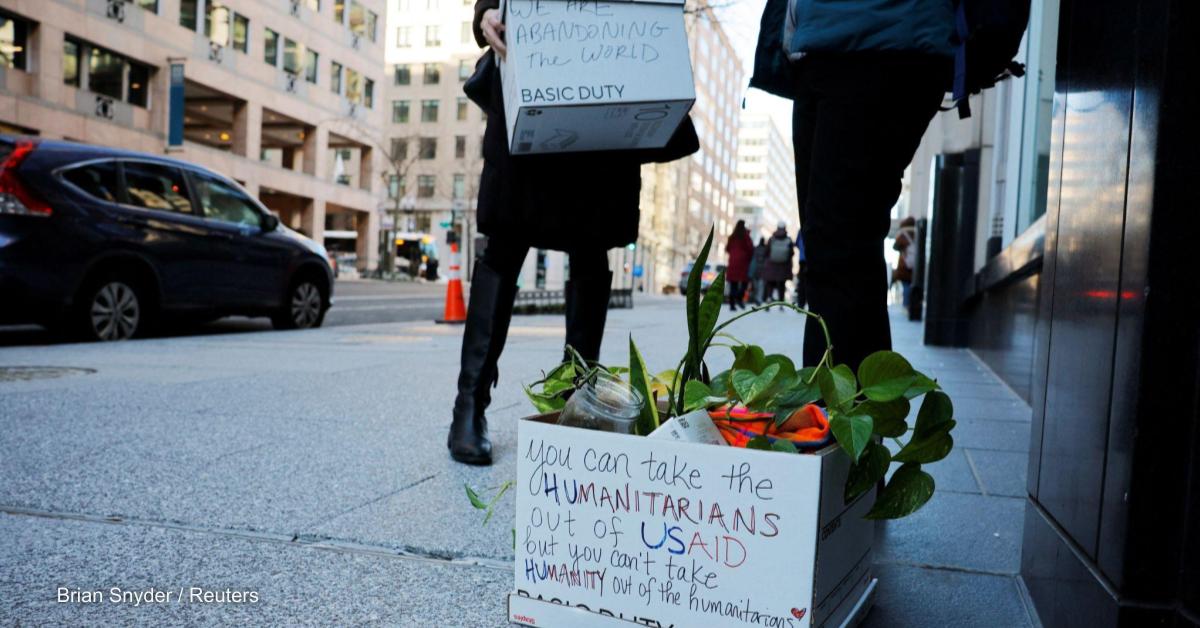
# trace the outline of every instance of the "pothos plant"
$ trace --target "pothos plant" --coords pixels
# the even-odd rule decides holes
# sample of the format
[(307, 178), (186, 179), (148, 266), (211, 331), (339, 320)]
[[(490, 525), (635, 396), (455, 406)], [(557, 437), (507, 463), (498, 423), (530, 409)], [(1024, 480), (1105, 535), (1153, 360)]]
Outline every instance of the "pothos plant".
[[(743, 407), (753, 411), (774, 413), (777, 426), (809, 402), (824, 406), (834, 437), (852, 463), (844, 493), (847, 502), (870, 490), (886, 477), (892, 465), (900, 465), (883, 487), (867, 519), (895, 519), (914, 513), (932, 497), (936, 482), (921, 466), (946, 458), (953, 446), (952, 430), (955, 425), (952, 402), (933, 379), (917, 371), (900, 353), (885, 350), (867, 356), (855, 373), (848, 365), (835, 363), (828, 328), (821, 316), (792, 304), (775, 302), (750, 309), (717, 324), (724, 297), (724, 271), (703, 289), (700, 276), (711, 250), (713, 235), (711, 231), (689, 275), (686, 288), (687, 350), (675, 369), (652, 375), (631, 336), (628, 367), (606, 367), (586, 363), (576, 355), (524, 389), (540, 413), (561, 410), (570, 394), (602, 368), (627, 379), (646, 401), (635, 427), (636, 434), (647, 435), (669, 418), (697, 410)], [(739, 341), (726, 331), (736, 321), (772, 307), (783, 307), (815, 320), (825, 336), (826, 350), (817, 365), (799, 368), (786, 355), (766, 353), (761, 347)], [(712, 376), (704, 357), (713, 346), (726, 346), (733, 352), (733, 366)], [(790, 442), (756, 437), (746, 447), (799, 453)], [(495, 502), (484, 504), (468, 487), (473, 505), (491, 510)], [(920, 400), (914, 425), (908, 423), (911, 407)]]

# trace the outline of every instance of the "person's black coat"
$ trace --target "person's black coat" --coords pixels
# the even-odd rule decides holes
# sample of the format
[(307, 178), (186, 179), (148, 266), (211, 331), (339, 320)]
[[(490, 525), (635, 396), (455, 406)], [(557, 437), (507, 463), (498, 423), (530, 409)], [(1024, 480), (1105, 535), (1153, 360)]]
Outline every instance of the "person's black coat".
[[(581, 248), (615, 248), (635, 242), (638, 235), (641, 163), (676, 159), (700, 149), (690, 118), (680, 127), (668, 150), (583, 152), (512, 156), (509, 151), (500, 77), (497, 70), (488, 85), (490, 94), (483, 148), (484, 163), (479, 189), (477, 220), (479, 230), (486, 235), (520, 238), (532, 247), (568, 251)], [(477, 41), (482, 46), (486, 45), (479, 28), (483, 12), (496, 6), (496, 0), (477, 0), (474, 25)]]

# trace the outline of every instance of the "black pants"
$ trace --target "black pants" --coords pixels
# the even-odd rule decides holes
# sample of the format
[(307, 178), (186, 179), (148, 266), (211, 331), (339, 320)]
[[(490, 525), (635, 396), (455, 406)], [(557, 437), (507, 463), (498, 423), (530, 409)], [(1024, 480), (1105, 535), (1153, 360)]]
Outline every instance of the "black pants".
[(732, 281), (729, 285), (729, 303), (732, 310), (738, 307), (745, 307), (744, 301), (747, 288), (749, 282), (740, 282)]
[(764, 301), (768, 302), (777, 301), (786, 301), (786, 280), (778, 281), (765, 281), (765, 294)]
[[(483, 255), (483, 262), (494, 271), (501, 275), (505, 281), (511, 283), (516, 281), (531, 246), (526, 243), (502, 236), (500, 237), (489, 237)], [(609, 272), (607, 251), (603, 249), (588, 249), (568, 252), (571, 277), (589, 277)]]
[[(825, 317), (832, 339), (835, 363), (844, 363), (855, 369), (868, 354), (892, 348), (886, 301), (888, 274), (882, 244), (890, 229), (890, 211), (899, 197), (902, 176), (942, 100), (950, 69), (950, 60), (935, 56), (875, 53), (870, 54), (811, 55), (794, 64), (795, 94), (793, 130), (798, 196), (807, 261), (806, 296), (810, 309)], [(804, 364), (815, 365), (824, 353), (826, 343), (818, 325), (810, 319), (805, 331)]]

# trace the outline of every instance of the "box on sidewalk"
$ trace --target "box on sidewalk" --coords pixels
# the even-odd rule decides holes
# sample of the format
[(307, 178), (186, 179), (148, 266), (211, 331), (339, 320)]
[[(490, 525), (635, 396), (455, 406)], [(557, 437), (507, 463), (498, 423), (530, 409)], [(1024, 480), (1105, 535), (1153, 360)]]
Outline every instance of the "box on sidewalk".
[(504, 0), (503, 5), (507, 59), (500, 62), (510, 154), (526, 154), (664, 147), (696, 100), (683, 12), (684, 0)]
[(640, 625), (709, 626), (758, 624), (795, 627), (853, 625), (869, 610), (874, 587), (870, 565), (875, 523), (861, 518), (874, 503), (874, 490), (846, 505), (842, 497), (850, 460), (835, 445), (801, 455), (590, 431), (556, 425), (556, 413), (523, 419), (518, 428), (515, 540), (515, 590), (507, 602), (510, 622), (530, 626), (572, 627)]

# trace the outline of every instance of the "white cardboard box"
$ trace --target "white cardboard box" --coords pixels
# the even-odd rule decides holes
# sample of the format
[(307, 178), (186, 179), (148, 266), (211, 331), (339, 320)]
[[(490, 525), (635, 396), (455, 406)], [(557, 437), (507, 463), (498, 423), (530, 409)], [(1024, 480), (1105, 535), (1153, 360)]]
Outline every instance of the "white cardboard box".
[[(509, 596), (509, 621), (528, 626), (574, 627), (642, 625), (707, 626), (748, 625), (738, 617), (714, 610), (713, 600), (735, 615), (756, 613), (774, 625), (836, 627), (856, 624), (870, 607), (874, 582), (870, 572), (874, 522), (861, 519), (874, 503), (874, 490), (845, 505), (842, 495), (850, 460), (834, 445), (805, 456), (670, 440), (643, 438), (557, 426), (553, 414), (521, 420), (518, 432), (515, 592)], [(668, 558), (687, 564), (686, 573), (664, 594)], [(714, 525), (710, 516), (713, 503), (722, 507), (725, 523)], [(657, 506), (651, 510), (645, 497), (656, 494)], [(703, 600), (705, 612), (692, 605), (692, 598)], [(681, 518), (680, 497), (690, 499)], [(671, 495), (674, 507), (666, 508), (666, 495)], [(697, 537), (708, 545), (696, 549)]]
[(684, 0), (506, 0), (503, 4), (507, 58), (500, 63), (510, 154), (528, 154), (649, 148), (661, 148), (666, 144), (696, 100), (683, 12)]

